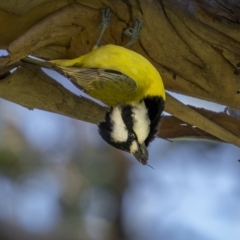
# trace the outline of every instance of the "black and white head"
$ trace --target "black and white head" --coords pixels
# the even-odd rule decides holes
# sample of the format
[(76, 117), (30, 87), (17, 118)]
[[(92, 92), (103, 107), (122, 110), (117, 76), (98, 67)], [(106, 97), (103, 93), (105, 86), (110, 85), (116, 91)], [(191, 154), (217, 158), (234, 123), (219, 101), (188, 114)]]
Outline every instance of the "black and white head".
[(139, 162), (145, 165), (147, 164), (148, 156), (148, 150), (147, 148), (149, 144), (154, 138), (157, 131), (158, 127), (164, 107), (164, 100), (159, 97), (148, 97), (136, 104), (123, 105), (119, 105), (111, 108), (106, 112), (105, 121), (99, 123), (99, 133), (104, 140), (108, 143), (114, 147), (122, 150), (128, 152), (132, 153)]

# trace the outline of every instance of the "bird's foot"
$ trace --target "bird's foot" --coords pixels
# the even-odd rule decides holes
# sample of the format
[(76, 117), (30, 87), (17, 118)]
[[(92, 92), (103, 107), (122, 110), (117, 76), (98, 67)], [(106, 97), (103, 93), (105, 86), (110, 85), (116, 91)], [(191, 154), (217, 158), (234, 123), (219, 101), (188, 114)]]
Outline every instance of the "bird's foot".
[(110, 8), (104, 8), (101, 10), (102, 14), (102, 21), (99, 27), (101, 30), (100, 34), (94, 48), (96, 48), (100, 46), (100, 43), (102, 39), (103, 35), (105, 31), (108, 27), (110, 23), (111, 16), (111, 12)]
[(125, 46), (125, 47), (129, 47), (130, 46), (135, 42), (138, 40), (143, 23), (143, 19), (140, 17), (139, 17), (134, 20), (134, 24), (133, 28), (128, 28), (123, 31), (123, 34), (130, 37), (131, 39)]

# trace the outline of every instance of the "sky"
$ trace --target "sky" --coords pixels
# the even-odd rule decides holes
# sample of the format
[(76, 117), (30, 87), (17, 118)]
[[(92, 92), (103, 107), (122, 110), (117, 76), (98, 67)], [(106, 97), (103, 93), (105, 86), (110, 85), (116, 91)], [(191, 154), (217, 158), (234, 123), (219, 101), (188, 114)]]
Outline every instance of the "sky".
[[(128, 186), (124, 194), (122, 209), (125, 234), (131, 239), (141, 240), (150, 239), (177, 239), (236, 240), (240, 239), (240, 209), (239, 205), (240, 195), (240, 163), (236, 160), (240, 159), (240, 149), (229, 144), (200, 140), (176, 140), (172, 142), (158, 139), (150, 145), (150, 164), (154, 169), (139, 164), (133, 157), (129, 155), (130, 166), (128, 174)], [(15, 219), (21, 227), (31, 232), (51, 231), (57, 223), (60, 212), (57, 199), (62, 189), (56, 177), (51, 175), (50, 170), (36, 172), (31, 176), (22, 181), (20, 186), (0, 174), (0, 219), (7, 220)], [(61, 165), (66, 159), (64, 154), (69, 154), (67, 144), (71, 139), (71, 135), (75, 129), (69, 127), (69, 121), (84, 132), (84, 139), (80, 141), (97, 146), (106, 145), (98, 134), (96, 126), (55, 114), (37, 110), (32, 111), (4, 100), (0, 100), (0, 108), (1, 112), (0, 125), (9, 122), (15, 125), (24, 135), (29, 142), (40, 151), (48, 153), (55, 150), (60, 138), (64, 144), (63, 150), (56, 160), (56, 155), (50, 160)], [(113, 196), (102, 193), (97, 189), (92, 189), (89, 196), (91, 200), (86, 211), (86, 228), (92, 229), (96, 231), (94, 214), (107, 200), (110, 207), (116, 200)], [(182, 102), (216, 111), (223, 111), (225, 107), (217, 104), (186, 97), (178, 94), (172, 94)], [(83, 94), (67, 80), (51, 71), (45, 70), (65, 86), (78, 95)], [(99, 232), (90, 231), (91, 239), (104, 239), (104, 235), (100, 228)], [(96, 195), (103, 199), (100, 203), (93, 200)], [(114, 218), (114, 210), (110, 218)]]

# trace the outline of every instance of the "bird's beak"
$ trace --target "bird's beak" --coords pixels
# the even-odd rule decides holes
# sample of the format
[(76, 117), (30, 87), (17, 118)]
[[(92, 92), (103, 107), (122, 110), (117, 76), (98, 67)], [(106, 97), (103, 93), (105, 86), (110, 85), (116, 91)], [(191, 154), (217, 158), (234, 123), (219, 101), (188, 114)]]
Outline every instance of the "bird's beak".
[(146, 165), (148, 160), (148, 150), (144, 143), (140, 144), (139, 143), (139, 147), (137, 152), (133, 153), (133, 154), (138, 161), (144, 165)]

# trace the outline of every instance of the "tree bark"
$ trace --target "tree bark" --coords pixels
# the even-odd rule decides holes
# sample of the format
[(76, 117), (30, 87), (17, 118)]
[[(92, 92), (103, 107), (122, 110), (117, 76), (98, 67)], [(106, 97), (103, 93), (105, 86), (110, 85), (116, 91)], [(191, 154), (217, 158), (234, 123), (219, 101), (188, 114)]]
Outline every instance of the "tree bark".
[[(240, 33), (239, 29), (240, 9), (240, 1), (224, 0), (213, 1), (201, 0), (153, 0), (125, 1), (121, 0), (111, 1), (107, 0), (97, 1), (93, 0), (89, 1), (47, 1), (43, 0), (35, 2), (29, 0), (17, 1), (4, 1), (0, 2), (0, 21), (2, 22), (0, 46), (9, 52), (8, 56), (0, 59), (0, 64), (5, 66), (13, 64), (29, 54), (48, 59), (67, 58), (73, 58), (88, 52), (92, 49), (99, 33), (98, 27), (101, 21), (100, 7), (110, 7), (113, 13), (110, 26), (103, 39), (102, 45), (110, 43), (120, 45), (124, 45), (129, 39), (121, 33), (125, 28), (131, 26), (135, 18), (139, 16), (143, 18), (144, 23), (139, 40), (132, 46), (133, 50), (148, 58), (161, 74), (167, 90), (210, 101), (234, 108), (238, 108), (240, 101), (240, 84), (238, 63), (240, 58)], [(38, 108), (62, 114), (89, 122), (96, 123), (103, 118), (105, 109), (84, 98), (78, 98), (66, 90), (62, 86), (61, 90), (65, 94), (59, 94), (59, 88), (50, 82), (48, 76), (34, 70), (34, 81), (24, 82), (22, 87), (14, 83), (29, 74), (33, 74), (29, 68), (22, 67), (1, 81), (0, 97), (7, 99), (30, 108)], [(224, 141), (240, 146), (240, 132), (236, 125), (236, 132), (214, 122), (201, 112), (199, 113), (168, 95), (166, 110), (175, 117), (195, 126)], [(30, 84), (28, 95), (23, 96), (22, 91)], [(36, 89), (41, 85), (46, 84), (39, 93)], [(232, 118), (235, 124), (239, 124), (238, 120)], [(30, 97), (32, 91), (35, 97)], [(52, 96), (47, 98), (48, 93)], [(60, 108), (59, 103), (63, 103)]]

